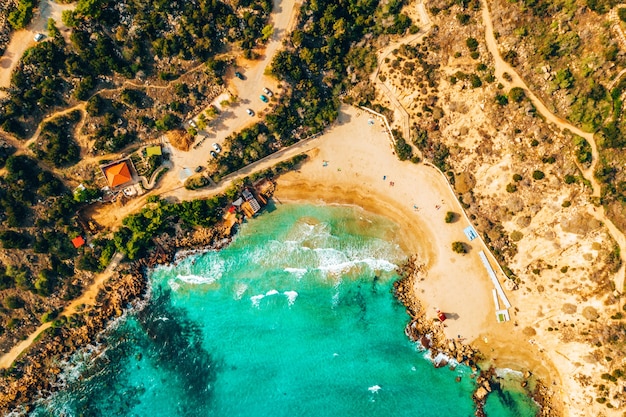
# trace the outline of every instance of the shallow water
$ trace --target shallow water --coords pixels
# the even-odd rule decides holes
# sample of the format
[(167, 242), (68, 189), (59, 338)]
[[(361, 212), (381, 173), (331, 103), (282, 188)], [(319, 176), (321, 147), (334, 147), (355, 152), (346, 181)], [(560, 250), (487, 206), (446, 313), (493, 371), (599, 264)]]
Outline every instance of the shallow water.
[[(83, 351), (66, 371), (67, 388), (40, 402), (33, 415), (102, 416), (325, 416), (350, 415), (385, 416), (420, 415), (446, 417), (475, 415), (471, 395), (475, 386), (466, 367), (435, 369), (416, 345), (407, 339), (403, 331), (409, 316), (391, 294), (395, 266), (406, 258), (395, 239), (397, 228), (393, 223), (352, 208), (327, 206), (285, 205), (244, 225), (234, 242), (228, 248), (186, 258), (174, 266), (160, 267), (151, 273), (151, 297), (145, 308), (127, 315), (106, 335), (106, 350), (97, 354)], [(490, 417), (533, 416), (533, 404), (525, 397), (510, 390), (491, 396), (486, 407)]]

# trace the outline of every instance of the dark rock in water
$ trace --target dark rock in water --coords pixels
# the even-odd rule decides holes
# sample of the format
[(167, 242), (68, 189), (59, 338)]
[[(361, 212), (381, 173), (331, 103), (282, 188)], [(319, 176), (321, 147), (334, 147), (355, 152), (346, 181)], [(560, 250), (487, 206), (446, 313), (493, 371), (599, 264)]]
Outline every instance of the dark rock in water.
[(202, 346), (203, 341), (200, 328), (187, 318), (183, 310), (173, 307), (170, 301), (170, 291), (162, 291), (157, 294), (153, 294), (153, 299), (144, 309), (137, 313), (137, 317), (148, 338), (153, 343), (150, 350), (159, 366), (165, 367), (174, 374), (179, 385), (185, 388), (190, 402), (189, 406), (197, 410), (204, 408), (210, 400), (211, 394), (210, 387), (214, 385), (217, 375), (217, 367), (211, 356)]

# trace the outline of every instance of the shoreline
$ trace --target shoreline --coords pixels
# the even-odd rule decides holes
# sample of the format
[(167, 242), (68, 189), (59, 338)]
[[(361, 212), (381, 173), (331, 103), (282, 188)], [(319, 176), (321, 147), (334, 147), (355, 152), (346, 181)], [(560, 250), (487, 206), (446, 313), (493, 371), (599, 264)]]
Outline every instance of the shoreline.
[[(274, 198), (280, 202), (305, 202), (311, 204), (340, 204), (357, 206), (366, 211), (389, 218), (399, 226), (399, 239), (403, 250), (409, 255), (417, 254), (427, 273), (413, 286), (412, 296), (422, 304), (425, 312), (438, 308), (455, 316), (455, 320), (447, 320), (444, 330), (447, 339), (456, 339), (460, 335), (465, 342), (485, 355), (484, 367), (508, 368), (525, 373), (529, 371), (542, 382), (541, 398), (549, 398), (551, 412), (539, 414), (546, 416), (565, 415), (562, 394), (558, 389), (562, 386), (560, 372), (536, 344), (532, 344), (516, 329), (518, 308), (515, 304), (509, 310), (511, 321), (497, 324), (492, 294), (492, 284), (477, 254), (483, 247), (481, 242), (471, 241), (469, 254), (459, 255), (450, 250), (453, 241), (468, 242), (462, 230), (467, 224), (461, 218), (450, 224), (445, 223), (443, 218), (448, 210), (460, 214), (462, 208), (453, 190), (438, 171), (425, 165), (399, 161), (380, 122), (359, 110), (344, 106), (337, 122), (325, 135), (316, 148), (307, 153), (309, 157), (299, 168), (278, 178)], [(512, 299), (516, 299), (515, 293), (505, 289)], [(497, 274), (500, 282), (507, 279)]]

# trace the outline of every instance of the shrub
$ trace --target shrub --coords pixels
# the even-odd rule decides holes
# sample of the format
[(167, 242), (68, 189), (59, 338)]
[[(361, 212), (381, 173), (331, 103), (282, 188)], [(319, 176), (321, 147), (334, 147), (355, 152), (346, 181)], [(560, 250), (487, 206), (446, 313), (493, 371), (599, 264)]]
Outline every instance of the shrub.
[(533, 147), (535, 147), (539, 145), (539, 143), (537, 139), (533, 139), (530, 144)]
[(515, 184), (511, 183), (508, 183), (506, 187), (506, 191), (509, 193), (513, 193), (517, 191), (517, 186)]
[(398, 158), (402, 161), (412, 158), (412, 148), (404, 139), (399, 133), (394, 131), (396, 137), (395, 148)]
[(457, 217), (456, 213), (452, 212), (453, 211), (448, 211), (445, 216), (445, 219), (444, 219), (446, 223), (452, 223), (456, 218)]
[(43, 314), (40, 319), (41, 323), (45, 323), (49, 322), (53, 320), (58, 316), (58, 312), (56, 310), (52, 310)]
[(520, 87), (513, 87), (509, 92), (509, 99), (512, 101), (520, 103), (525, 97), (525, 93), (524, 90)]
[(568, 175), (565, 175), (564, 182), (567, 184), (571, 184), (576, 182), (576, 177), (570, 174), (566, 174)]
[(471, 51), (475, 51), (478, 47), (479, 43), (478, 42), (475, 38), (471, 37), (470, 37), (466, 39), (466, 45), (469, 49)]
[(513, 180), (517, 182), (521, 181), (522, 180), (522, 176), (521, 175), (516, 173), (516, 174), (513, 175)]
[(465, 25), (469, 24), (470, 16), (471, 15), (460, 13), (456, 15), (456, 19), (458, 20), (461, 25)]
[(538, 170), (535, 170), (532, 175), (533, 179), (538, 180), (544, 179), (545, 175), (542, 171)]
[(468, 252), (468, 250), (465, 244), (465, 243), (458, 241), (452, 243), (452, 250), (456, 253), (464, 254)]
[(497, 94), (495, 98), (495, 99), (498, 104), (503, 106), (508, 104), (508, 99), (506, 95), (498, 94)]
[(8, 296), (4, 299), (4, 303), (7, 308), (12, 309), (16, 309), (20, 308), (24, 306), (24, 303), (22, 299), (17, 296)]
[(523, 237), (523, 233), (519, 231), (516, 230), (511, 233), (510, 238), (513, 242), (516, 242), (522, 239)]
[(472, 88), (478, 88), (482, 86), (482, 82), (479, 76), (475, 74), (471, 74), (470, 77), (470, 83)]

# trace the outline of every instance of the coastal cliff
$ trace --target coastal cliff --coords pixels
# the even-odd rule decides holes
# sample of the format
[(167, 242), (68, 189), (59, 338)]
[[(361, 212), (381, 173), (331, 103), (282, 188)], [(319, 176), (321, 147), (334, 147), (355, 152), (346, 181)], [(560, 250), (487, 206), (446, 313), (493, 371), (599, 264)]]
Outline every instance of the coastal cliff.
[(220, 227), (200, 228), (187, 232), (179, 229), (175, 236), (162, 235), (154, 238), (156, 247), (149, 255), (134, 262), (126, 267), (107, 282), (98, 294), (95, 305), (86, 307), (81, 311), (69, 317), (62, 316), (54, 322), (52, 327), (46, 331), (27, 353), (18, 359), (10, 369), (4, 371), (3, 377), (0, 381), (0, 412), (4, 414), (17, 409), (27, 412), (34, 399), (46, 396), (63, 387), (63, 380), (58, 376), (61, 374), (60, 363), (69, 359), (74, 352), (89, 345), (97, 345), (100, 335), (115, 318), (120, 316), (130, 307), (140, 302), (146, 294), (148, 281), (146, 274), (147, 269), (160, 264), (168, 264), (174, 261), (177, 253), (182, 252), (224, 248), (230, 241), (230, 231)]

